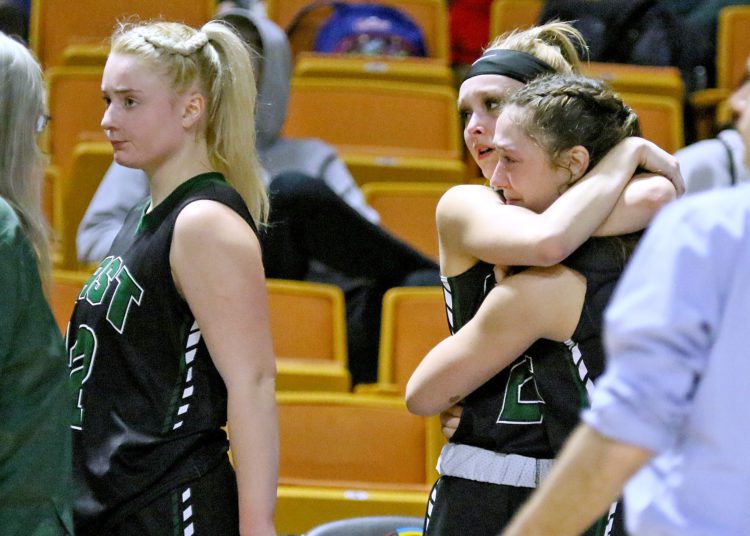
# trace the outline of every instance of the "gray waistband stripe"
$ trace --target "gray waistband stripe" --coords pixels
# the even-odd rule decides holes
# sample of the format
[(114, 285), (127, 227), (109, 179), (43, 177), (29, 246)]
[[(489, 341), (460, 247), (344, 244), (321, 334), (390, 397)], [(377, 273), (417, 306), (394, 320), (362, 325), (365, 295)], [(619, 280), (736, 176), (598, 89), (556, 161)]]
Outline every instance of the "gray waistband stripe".
[(521, 487), (536, 488), (546, 478), (550, 471), (554, 460), (550, 459), (537, 459), (514, 454), (503, 454), (468, 445), (448, 443), (443, 447), (437, 465), (437, 470), (441, 476), (449, 476), (493, 484)]

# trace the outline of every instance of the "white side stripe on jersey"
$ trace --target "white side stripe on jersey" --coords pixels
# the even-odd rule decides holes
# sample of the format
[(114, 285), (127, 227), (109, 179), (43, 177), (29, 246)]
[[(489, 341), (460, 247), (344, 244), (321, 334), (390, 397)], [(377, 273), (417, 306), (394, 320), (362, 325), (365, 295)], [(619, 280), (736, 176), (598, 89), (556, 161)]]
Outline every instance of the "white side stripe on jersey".
[[(187, 414), (190, 405), (189, 400), (195, 390), (192, 384), (193, 377), (192, 364), (194, 360), (198, 343), (200, 342), (201, 334), (197, 321), (194, 321), (189, 334), (186, 346), (185, 360), (187, 367), (185, 379), (185, 385), (182, 396), (183, 403), (178, 407), (177, 415), (180, 416)], [(180, 428), (185, 421), (179, 420), (173, 426), (173, 430)]]
[(577, 344), (572, 339), (568, 339), (564, 343), (567, 347), (569, 349), (571, 358), (578, 372), (579, 378), (585, 386), (589, 399), (592, 395), (595, 387), (594, 383), (590, 377), (584, 362), (583, 357)]
[(444, 299), (449, 326), (449, 330), (452, 335), (454, 332), (453, 309), (452, 293), (448, 282), (448, 278), (444, 276), (440, 277), (442, 284), (444, 296)]
[[(189, 502), (191, 497), (191, 489), (187, 488), (182, 494), (182, 517), (183, 523), (188, 522), (192, 517), (192, 506)], [(190, 521), (185, 527), (183, 532), (184, 536), (194, 536), (194, 525), (192, 521)]]

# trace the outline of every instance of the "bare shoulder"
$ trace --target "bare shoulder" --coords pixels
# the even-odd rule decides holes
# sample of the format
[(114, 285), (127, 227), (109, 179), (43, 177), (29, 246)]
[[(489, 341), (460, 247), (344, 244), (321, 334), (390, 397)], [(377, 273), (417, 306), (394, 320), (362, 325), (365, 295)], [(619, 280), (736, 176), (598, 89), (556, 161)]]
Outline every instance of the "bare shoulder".
[(240, 215), (227, 205), (213, 200), (197, 200), (184, 207), (176, 219), (173, 241), (189, 241), (206, 247), (246, 243), (257, 243), (257, 238), (251, 227)]
[(500, 198), (491, 188), (482, 185), (468, 184), (455, 186), (446, 191), (441, 198), (438, 206), (438, 210), (448, 210), (457, 209), (464, 210), (475, 205), (477, 203), (484, 203), (501, 204)]

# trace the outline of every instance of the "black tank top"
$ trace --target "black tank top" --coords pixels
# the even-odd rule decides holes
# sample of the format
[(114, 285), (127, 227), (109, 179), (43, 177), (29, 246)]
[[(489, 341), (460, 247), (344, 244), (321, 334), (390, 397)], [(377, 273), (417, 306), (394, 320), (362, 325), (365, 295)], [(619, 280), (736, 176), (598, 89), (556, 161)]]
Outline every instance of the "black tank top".
[[(540, 339), (512, 363), (464, 399), (464, 409), (459, 427), (451, 441), (474, 446), (497, 452), (518, 454), (536, 458), (554, 458), (564, 440), (578, 421), (579, 410), (588, 404), (587, 387), (603, 371), (604, 357), (601, 341), (601, 330), (603, 311), (623, 268), (626, 257), (621, 241), (616, 238), (591, 238), (561, 264), (581, 273), (586, 278), (587, 286), (583, 310), (573, 337), (564, 343)], [(463, 274), (444, 280), (447, 306), (456, 331), (472, 318), (494, 284), (493, 266), (485, 263), (479, 263)], [(484, 283), (481, 274), (491, 278), (491, 284)]]
[(73, 423), (76, 526), (84, 533), (97, 533), (104, 523), (109, 523), (147, 500), (183, 482), (198, 477), (226, 458), (228, 445), (225, 433), (227, 390), (212, 361), (192, 313), (173, 283), (169, 255), (175, 222), (181, 210), (191, 202), (204, 199), (220, 202), (235, 210), (255, 232), (255, 226), (242, 198), (217, 173), (206, 173), (186, 181), (150, 212), (145, 213), (148, 202), (130, 212), (108, 255), (85, 284), (76, 303), (67, 337), (72, 384), (77, 388), (72, 399), (76, 415)]

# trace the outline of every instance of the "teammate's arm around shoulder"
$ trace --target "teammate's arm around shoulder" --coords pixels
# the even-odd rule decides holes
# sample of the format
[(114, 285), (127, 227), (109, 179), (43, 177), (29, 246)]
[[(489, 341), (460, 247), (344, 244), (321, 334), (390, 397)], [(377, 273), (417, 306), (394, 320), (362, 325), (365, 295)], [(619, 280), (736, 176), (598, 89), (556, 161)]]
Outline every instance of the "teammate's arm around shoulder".
[(275, 400), (275, 363), (270, 332), (266, 289), (259, 242), (247, 223), (229, 207), (213, 201), (201, 200), (190, 204), (182, 210), (176, 222), (170, 255), (174, 280), (189, 305), (200, 327), (215, 365), (226, 385), (228, 393), (228, 421), (232, 442), (232, 450), (239, 492), (241, 534), (263, 535), (275, 534), (273, 520), (278, 470), (278, 429)]
[(437, 414), (460, 401), (510, 364), (539, 338), (561, 341), (572, 336), (581, 314), (586, 286), (585, 280), (579, 273), (560, 265), (547, 268), (532, 268), (506, 278), (489, 293), (474, 317), (455, 334), (442, 341), (426, 355), (409, 380), (406, 391), (407, 406), (411, 412), (420, 415), (432, 415)]

